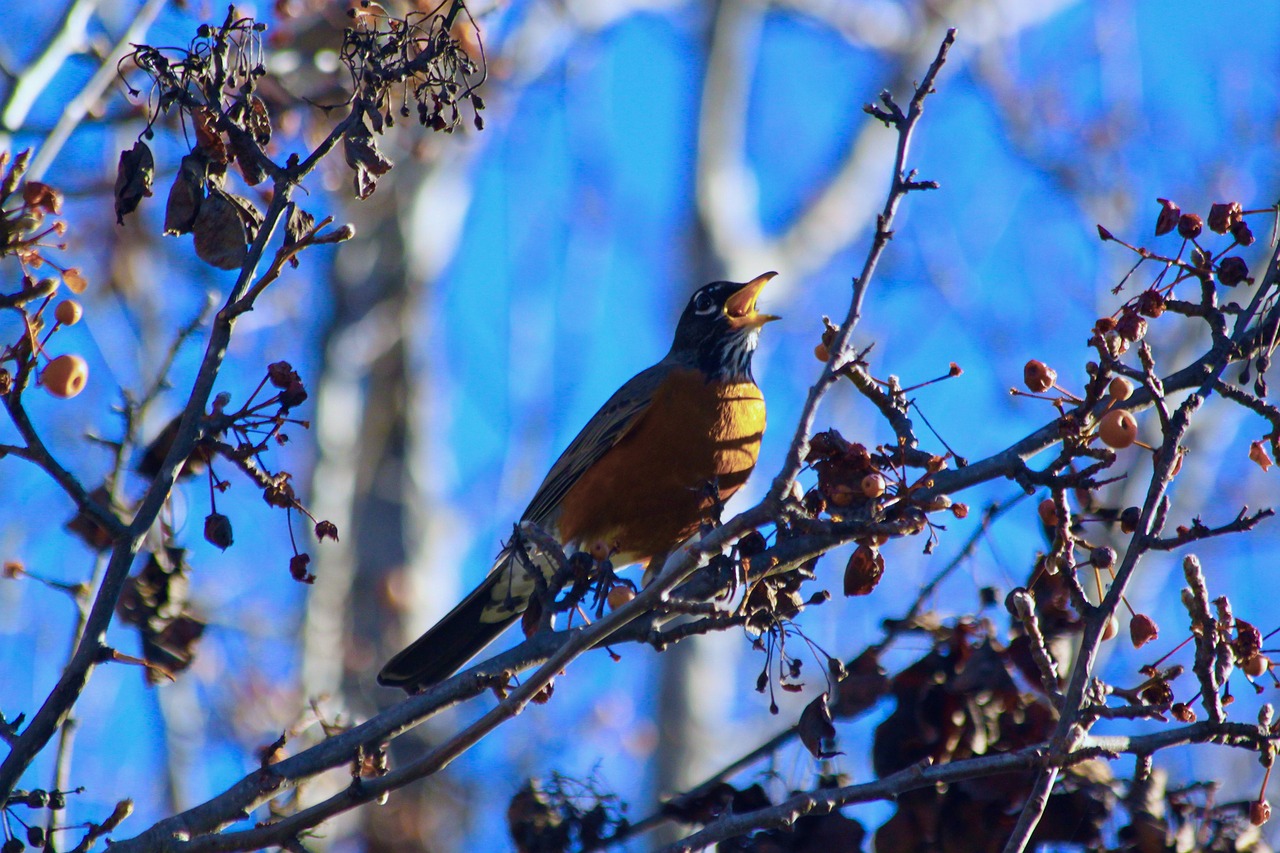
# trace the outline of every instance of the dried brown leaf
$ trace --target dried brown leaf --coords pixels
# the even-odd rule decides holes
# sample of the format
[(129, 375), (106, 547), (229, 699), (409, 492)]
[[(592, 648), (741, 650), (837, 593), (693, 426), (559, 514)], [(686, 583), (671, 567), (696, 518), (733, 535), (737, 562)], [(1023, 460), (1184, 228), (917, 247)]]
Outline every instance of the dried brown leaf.
[(391, 170), (393, 163), (378, 149), (376, 142), (363, 125), (359, 125), (344, 136), (344, 152), (347, 163), (354, 171), (353, 184), (358, 198), (362, 200), (368, 198), (376, 188), (377, 179)]
[(218, 269), (231, 270), (240, 268), (247, 256), (248, 237), (244, 223), (237, 208), (222, 192), (214, 191), (202, 204), (193, 225), (194, 243), (198, 257)]
[(124, 151), (120, 155), (114, 191), (117, 223), (123, 225), (123, 217), (136, 209), (142, 198), (151, 196), (154, 176), (154, 159), (150, 148), (143, 141), (137, 141), (131, 149)]
[(165, 235), (179, 235), (191, 232), (205, 196), (206, 179), (208, 168), (208, 161), (202, 154), (194, 153), (185, 156), (170, 188), (166, 205), (164, 228)]
[(829, 694), (824, 692), (810, 703), (802, 712), (797, 726), (797, 730), (802, 742), (812, 755), (818, 759), (830, 758), (841, 753), (823, 750), (822, 742), (834, 737), (836, 732), (827, 703)]

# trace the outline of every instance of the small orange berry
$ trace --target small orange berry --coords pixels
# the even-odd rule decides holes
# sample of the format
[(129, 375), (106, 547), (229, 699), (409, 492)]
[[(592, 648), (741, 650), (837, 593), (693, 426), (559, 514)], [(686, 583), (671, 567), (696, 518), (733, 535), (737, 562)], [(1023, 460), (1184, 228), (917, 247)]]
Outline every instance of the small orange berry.
[(1268, 657), (1260, 654), (1257, 654), (1247, 659), (1242, 665), (1242, 668), (1248, 676), (1255, 678), (1262, 676), (1271, 668), (1272, 664)]
[(1039, 505), (1038, 509), (1039, 515), (1043, 523), (1048, 527), (1057, 527), (1059, 522), (1055, 504), (1053, 498), (1045, 498)]
[(1109, 392), (1112, 399), (1118, 402), (1122, 402), (1128, 399), (1132, 395), (1133, 389), (1132, 383), (1126, 378), (1121, 376), (1117, 376), (1112, 379), (1109, 385)]
[(861, 488), (864, 495), (869, 498), (877, 498), (881, 496), (885, 493), (887, 484), (883, 475), (878, 472), (874, 472), (865, 476), (861, 482)]
[(1104, 642), (1112, 639), (1118, 634), (1119, 628), (1119, 622), (1116, 616), (1112, 615), (1108, 619), (1104, 627), (1101, 638)]
[(57, 322), (65, 326), (75, 325), (81, 319), (83, 312), (82, 306), (77, 301), (70, 299), (65, 299), (58, 303), (55, 309), (55, 318)]
[(88, 368), (85, 360), (76, 355), (62, 355), (52, 360), (45, 368), (41, 375), (41, 381), (47, 391), (57, 397), (70, 398), (79, 394), (87, 384)]
[(827, 362), (830, 357), (830, 352), (828, 346), (824, 343), (820, 343), (814, 347), (814, 356), (821, 362)]
[(1271, 808), (1268, 802), (1264, 800), (1258, 800), (1250, 804), (1249, 817), (1252, 824), (1256, 826), (1260, 826), (1268, 822), (1271, 816)]
[(1137, 421), (1130, 412), (1123, 410), (1113, 410), (1104, 415), (1099, 425), (1099, 436), (1106, 445), (1114, 449), (1124, 449), (1136, 442), (1138, 431)]
[(607, 598), (608, 603), (611, 610), (617, 610), (635, 598), (635, 593), (630, 587), (625, 584), (619, 584), (612, 587), (609, 592)]

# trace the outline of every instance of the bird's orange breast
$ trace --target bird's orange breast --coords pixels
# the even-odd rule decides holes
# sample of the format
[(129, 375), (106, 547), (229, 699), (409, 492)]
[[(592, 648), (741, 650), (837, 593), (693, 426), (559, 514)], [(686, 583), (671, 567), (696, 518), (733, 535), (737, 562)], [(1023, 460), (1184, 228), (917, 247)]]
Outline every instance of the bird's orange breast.
[(665, 554), (689, 536), (709, 517), (717, 489), (719, 498), (724, 501), (741, 487), (755, 466), (765, 425), (765, 404), (759, 388), (752, 382), (709, 382), (696, 370), (676, 370), (664, 380), (650, 404), (621, 439), (572, 486), (563, 499), (555, 524), (561, 541), (584, 549), (600, 543), (613, 552), (617, 564), (647, 560)]

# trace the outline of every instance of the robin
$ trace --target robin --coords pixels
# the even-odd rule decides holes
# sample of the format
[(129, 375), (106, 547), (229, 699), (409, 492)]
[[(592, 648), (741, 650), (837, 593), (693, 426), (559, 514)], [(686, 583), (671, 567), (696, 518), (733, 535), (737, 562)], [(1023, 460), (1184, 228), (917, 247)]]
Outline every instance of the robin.
[[(726, 500), (744, 484), (756, 463), (766, 419), (764, 398), (752, 378), (751, 363), (761, 327), (778, 317), (756, 311), (756, 299), (775, 272), (767, 272), (746, 283), (713, 282), (694, 293), (679, 320), (671, 349), (661, 361), (627, 381), (588, 422), (551, 468), (522, 517), (554, 536), (566, 548), (608, 554), (616, 566), (645, 562), (652, 572), (661, 567), (669, 553), (709, 520), (717, 500)], [(379, 683), (415, 692), (449, 677), (521, 615), (537, 588), (524, 560), (514, 558), (509, 547), (502, 552), (485, 581), (421, 637), (391, 659), (378, 675)], [(551, 561), (534, 561), (549, 578)]]

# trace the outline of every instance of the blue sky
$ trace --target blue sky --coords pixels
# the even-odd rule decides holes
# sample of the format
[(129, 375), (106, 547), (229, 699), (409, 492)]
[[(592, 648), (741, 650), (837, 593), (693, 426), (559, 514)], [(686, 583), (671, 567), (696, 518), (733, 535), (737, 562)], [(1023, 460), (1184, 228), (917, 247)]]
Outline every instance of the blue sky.
[[(872, 372), (914, 384), (961, 363), (965, 376), (916, 393), (921, 409), (946, 440), (971, 459), (996, 451), (1050, 419), (1048, 407), (1008, 397), (1028, 357), (1054, 363), (1068, 387), (1080, 387), (1088, 327), (1120, 304), (1108, 291), (1132, 261), (1095, 238), (1098, 220), (1126, 239), (1149, 240), (1160, 195), (1205, 214), (1209, 203), (1231, 198), (1260, 207), (1277, 197), (1277, 75), (1280, 11), (1274, 4), (1151, 2), (1074, 5), (977, 58), (962, 27), (955, 61), (944, 70), (917, 137), (912, 165), (942, 188), (909, 198), (869, 299), (857, 340), (874, 345)], [(661, 14), (637, 14), (581, 39), (512, 97), (492, 96), (485, 138), (469, 175), (473, 194), (457, 253), (423, 304), (422, 362), (434, 370), (421, 414), (431, 468), (419, 475), (454, 523), (449, 543), (462, 587), (478, 580), (548, 466), (600, 403), (625, 379), (663, 356), (683, 301), (703, 280), (695, 262), (694, 168), (705, 12), (681, 6)], [(768, 234), (783, 232), (826, 182), (868, 119), (860, 109), (888, 83), (886, 57), (810, 20), (778, 10), (768, 15), (753, 63), (746, 154), (758, 184), (759, 219)], [(589, 773), (637, 801), (645, 796), (644, 740), (652, 711), (649, 667), (615, 667), (598, 655), (562, 681), (552, 707), (535, 709), (457, 763), (460, 774), (517, 784), (512, 771)], [(226, 661), (248, 661), (258, 681), (288, 680), (303, 590), (288, 581), (278, 541), (281, 521), (248, 501), (235, 517), (238, 546), (222, 556), (193, 540), (197, 596), (216, 624), (204, 653)], [(869, 239), (866, 234), (803, 279), (781, 268), (762, 305), (786, 319), (765, 329), (755, 371), (770, 405), (770, 427), (750, 499), (778, 467), (806, 389), (819, 368), (812, 355), (824, 314), (842, 316)], [(157, 818), (155, 698), (134, 671), (99, 670), (87, 694), (78, 762), (86, 778), (113, 776), (111, 790), (86, 793), (86, 809), (128, 789), (140, 803), (133, 827)], [(314, 281), (326, 260), (319, 253), (245, 326), (222, 387), (250, 389), (265, 362), (285, 357), (305, 372), (316, 363), (314, 334), (326, 310)], [(61, 653), (70, 615), (64, 602), (33, 586), (0, 586), (0, 710), (32, 708), (53, 676), (30, 671), (29, 661)], [(890, 580), (868, 600), (834, 602), (811, 615), (811, 630), (836, 655), (859, 651), (967, 536), (970, 524), (952, 523), (935, 557), (921, 556), (919, 541), (889, 546)], [(1196, 470), (1220, 501), (1184, 496), (1207, 519), (1275, 496), (1272, 479), (1238, 462), (1262, 425), (1230, 414), (1197, 452), (1216, 466)], [(978, 587), (1020, 582), (1039, 544), (1030, 501), (946, 587), (938, 600), (951, 609), (976, 609)], [(217, 722), (224, 707), (210, 701), (209, 763), (191, 794), (213, 794), (245, 769), (241, 744), (265, 737), (278, 720), (267, 712), (235, 727)], [(133, 367), (116, 351), (128, 319), (105, 297), (83, 327), (62, 339), (83, 347), (96, 375), (137, 382)], [(178, 249), (142, 263), (165, 285), (161, 310), (174, 318), (188, 315), (204, 287), (226, 288), (227, 276), (201, 270)], [(737, 691), (726, 707), (737, 746), (791, 722), (800, 704), (771, 720), (751, 687), (760, 662), (740, 641)], [(1270, 529), (1255, 537), (1215, 541), (1200, 551), (1225, 589), (1244, 589), (1277, 540)], [(0, 522), (0, 545), (62, 577), (82, 577), (88, 557), (80, 546), (30, 537), (23, 522)], [(891, 435), (849, 388), (833, 391), (818, 421), (869, 443)], [(72, 442), (111, 394), (101, 388), (68, 406), (33, 401), (33, 411), (60, 441)], [(109, 175), (115, 160), (94, 129), (64, 155), (67, 177)], [(1177, 601), (1160, 595), (1175, 561), (1140, 576), (1135, 593), (1164, 624), (1175, 625)], [(509, 793), (499, 786), (472, 831), (486, 849), (505, 845), (501, 819)], [(16, 461), (0, 462), (6, 488), (25, 495), (41, 482)], [(495, 23), (493, 48), (530, 11), (518, 4)], [(963, 498), (976, 508), (1015, 489), (998, 483)], [(584, 737), (568, 737), (552, 723), (573, 716), (592, 721)], [(88, 450), (74, 460), (87, 481), (101, 470), (102, 454)], [(284, 460), (305, 470), (309, 444), (300, 433)], [(199, 488), (179, 498), (180, 516), (204, 514)], [(1260, 596), (1250, 621), (1273, 626), (1280, 615)], [(103, 743), (120, 730), (130, 731), (128, 761)], [(217, 694), (212, 663), (194, 689), (200, 698)], [(834, 587), (843, 557), (827, 557), (821, 582)], [(174, 14), (161, 30), (175, 42), (188, 22)], [(109, 200), (88, 198), (72, 209), (97, 216)], [(51, 496), (39, 511), (61, 520), (66, 502)], [(1135, 656), (1119, 649), (1108, 665), (1131, 672)], [(36, 125), (57, 113), (52, 97), (35, 114)], [(1189, 775), (1190, 761), (1173, 753), (1170, 768)], [(1171, 360), (1180, 345), (1155, 333)], [(810, 766), (800, 757), (793, 768), (798, 783)], [(852, 756), (846, 769), (864, 776), (867, 768)]]

